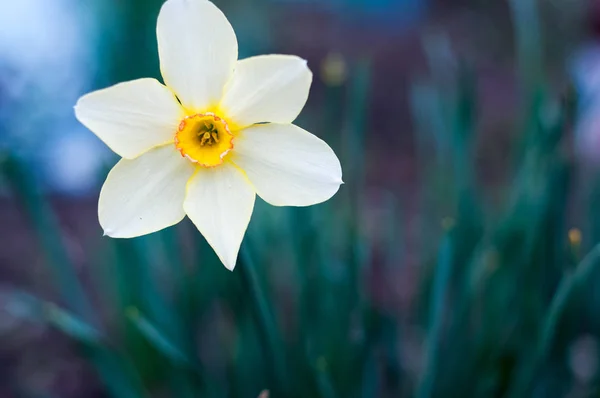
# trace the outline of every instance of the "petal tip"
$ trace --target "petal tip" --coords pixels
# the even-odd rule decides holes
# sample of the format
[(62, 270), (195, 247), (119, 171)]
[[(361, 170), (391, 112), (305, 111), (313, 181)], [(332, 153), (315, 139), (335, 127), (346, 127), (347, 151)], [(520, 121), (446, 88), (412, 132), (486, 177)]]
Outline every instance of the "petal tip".
[[(215, 253), (225, 268), (230, 271), (233, 271), (236, 265), (238, 252), (237, 252), (233, 255), (224, 253), (220, 253), (216, 250), (215, 249)], [(211, 243), (211, 245), (212, 246), (214, 251), (214, 245), (213, 247)]]
[(209, 244), (213, 249), (218, 258), (225, 268), (230, 271), (233, 271), (236, 265), (237, 255), (233, 260), (229, 259), (225, 259), (220, 253), (215, 250), (214, 246), (207, 240)]

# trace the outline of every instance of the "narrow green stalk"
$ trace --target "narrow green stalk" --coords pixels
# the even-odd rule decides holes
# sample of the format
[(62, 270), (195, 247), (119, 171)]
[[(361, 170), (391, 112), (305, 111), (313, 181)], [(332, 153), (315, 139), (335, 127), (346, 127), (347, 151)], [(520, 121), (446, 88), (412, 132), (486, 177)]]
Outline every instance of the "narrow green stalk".
[(366, 149), (367, 143), (365, 137), (367, 130), (367, 114), (369, 102), (369, 93), (371, 78), (371, 67), (369, 59), (361, 59), (356, 64), (349, 84), (346, 111), (348, 118), (345, 122), (347, 131), (343, 151), (343, 168), (347, 186), (344, 190), (346, 195), (347, 227), (349, 246), (348, 270), (349, 274), (349, 302), (352, 308), (359, 305), (362, 299), (361, 295), (360, 278), (361, 269), (364, 265), (367, 249), (364, 241), (361, 237), (361, 230), (359, 225), (361, 212), (363, 208), (365, 177)]
[(201, 370), (188, 355), (188, 353), (184, 351), (178, 346), (178, 342), (174, 342), (168, 337), (157, 327), (153, 323), (140, 313), (138, 309), (134, 307), (131, 307), (126, 310), (126, 315), (129, 320), (152, 345), (167, 358), (176, 364), (188, 366), (195, 368), (201, 373)]
[(514, 26), (515, 32), (517, 51), (517, 56), (519, 63), (520, 82), (523, 90), (523, 98), (529, 101), (533, 98), (536, 91), (543, 78), (542, 72), (543, 50), (543, 46), (540, 21), (537, 4), (537, 0), (509, 0), (509, 4)]
[(283, 353), (283, 347), (276, 329), (276, 325), (268, 306), (267, 299), (261, 287), (254, 263), (247, 248), (243, 247), (241, 251), (241, 261), (238, 262), (237, 269), (239, 270), (243, 285), (249, 297), (251, 309), (259, 330), (260, 337), (269, 362), (272, 379), (276, 384), (277, 389), (273, 391), (282, 396), (288, 396), (287, 391), (288, 386)]
[(0, 160), (2, 168), (10, 187), (33, 227), (43, 252), (56, 280), (57, 286), (64, 302), (67, 307), (80, 318), (92, 324), (97, 324), (92, 308), (77, 276), (73, 265), (65, 248), (58, 221), (50, 205), (45, 199), (39, 189), (34, 183), (35, 179), (23, 166), (19, 159), (8, 155), (5, 159)]
[(417, 398), (430, 398), (433, 394), (438, 365), (439, 349), (441, 341), (441, 332), (447, 295), (452, 269), (452, 264), (453, 250), (450, 236), (446, 234), (443, 239), (440, 248), (432, 292), (430, 312), (430, 325), (427, 339), (426, 366), (417, 394)]
[(600, 262), (600, 243), (593, 248), (577, 266), (572, 273), (564, 276), (555, 293), (549, 307), (542, 326), (534, 358), (526, 371), (524, 376), (518, 383), (512, 394), (508, 395), (514, 397), (527, 397), (532, 383), (539, 368), (544, 362), (552, 347), (557, 328), (573, 294), (590, 276)]

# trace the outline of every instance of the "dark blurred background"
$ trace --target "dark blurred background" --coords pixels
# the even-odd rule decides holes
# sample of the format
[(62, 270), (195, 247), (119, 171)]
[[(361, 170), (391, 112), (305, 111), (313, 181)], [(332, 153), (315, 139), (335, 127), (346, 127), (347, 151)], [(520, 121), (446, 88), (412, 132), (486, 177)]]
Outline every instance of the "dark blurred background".
[(341, 158), (345, 184), (330, 202), (309, 208), (272, 208), (258, 201), (235, 272), (226, 271), (189, 220), (150, 236), (125, 241), (103, 237), (97, 218), (97, 199), (104, 177), (118, 159), (74, 118), (73, 105), (86, 92), (143, 76), (160, 78), (155, 35), (156, 19), (163, 0), (1, 0), (0, 5), (0, 397), (256, 397), (268, 390), (272, 397), (598, 397), (600, 318), (600, 247), (600, 93), (600, 1), (583, 0), (215, 0), (237, 32), (241, 58), (264, 53), (291, 53), (307, 59), (314, 76), (308, 104), (296, 123), (327, 141)]

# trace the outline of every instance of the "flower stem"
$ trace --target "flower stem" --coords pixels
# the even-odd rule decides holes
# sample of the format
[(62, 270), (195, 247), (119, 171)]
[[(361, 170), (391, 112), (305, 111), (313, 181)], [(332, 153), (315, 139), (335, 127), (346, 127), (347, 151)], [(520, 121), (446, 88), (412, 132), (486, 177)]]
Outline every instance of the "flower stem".
[(433, 285), (431, 300), (429, 330), (427, 337), (427, 346), (425, 370), (422, 377), (417, 396), (419, 398), (427, 398), (433, 396), (435, 379), (438, 362), (439, 350), (442, 325), (446, 301), (447, 293), (452, 272), (453, 255), (452, 244), (449, 234), (446, 234), (441, 243)]
[(276, 329), (276, 325), (268, 306), (266, 297), (260, 285), (253, 260), (246, 245), (243, 245), (241, 252), (241, 257), (238, 266), (243, 285), (246, 290), (250, 300), (250, 304), (253, 316), (258, 326), (259, 333), (266, 356), (269, 363), (271, 379), (274, 381), (275, 385), (272, 391), (277, 396), (288, 396), (287, 391), (288, 384), (286, 380), (285, 361), (283, 355), (283, 350), (279, 335)]
[(578, 287), (585, 281), (600, 263), (600, 243), (593, 248), (577, 266), (573, 272), (564, 276), (555, 293), (549, 307), (541, 328), (537, 346), (534, 357), (529, 366), (525, 371), (522, 379), (518, 380), (513, 392), (508, 396), (517, 397), (526, 397), (537, 372), (541, 364), (543, 364), (552, 346), (558, 325), (566, 309), (570, 299)]

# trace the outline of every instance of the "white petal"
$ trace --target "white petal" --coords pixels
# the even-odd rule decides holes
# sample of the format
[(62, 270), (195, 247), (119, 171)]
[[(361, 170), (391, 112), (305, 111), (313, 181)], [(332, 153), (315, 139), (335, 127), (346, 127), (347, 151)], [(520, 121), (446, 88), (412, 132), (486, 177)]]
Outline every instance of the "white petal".
[(93, 132), (116, 153), (125, 158), (134, 158), (154, 147), (162, 145), (173, 141), (178, 125), (184, 116), (184, 111), (171, 91), (154, 79), (146, 78), (118, 84), (108, 88), (90, 93), (80, 98), (75, 108), (75, 113), (78, 120)]
[(152, 150), (133, 160), (123, 159), (116, 164), (109, 174), (101, 190), (99, 201), (99, 219), (106, 235), (117, 238), (129, 238), (151, 233), (175, 224), (182, 220), (185, 215), (183, 208), (186, 184), (194, 172), (195, 168), (193, 164), (179, 154), (173, 145), (168, 145)]
[(221, 11), (213, 4), (206, 0), (168, 0), (162, 7), (158, 18), (157, 33), (161, 71), (165, 82), (176, 94), (185, 107), (197, 112), (203, 112), (218, 104), (222, 96), (224, 87), (231, 76), (237, 59), (237, 40), (231, 25)]
[(243, 169), (260, 197), (270, 204), (277, 206), (306, 206), (320, 203), (332, 197), (339, 189), (342, 174), (340, 162), (331, 148), (322, 140), (310, 133), (294, 125), (267, 124), (253, 126), (243, 130), (236, 139), (233, 155), (234, 162)]
[(234, 268), (241, 243), (251, 217), (256, 195), (244, 174), (228, 162), (214, 168), (200, 168), (188, 184), (184, 207), (186, 213), (214, 250), (223, 264), (230, 270)]
[(304, 106), (307, 100), (312, 79), (312, 74), (307, 65), (306, 61), (296, 56), (284, 55), (265, 55), (248, 58), (237, 62), (233, 77), (226, 87), (224, 97), (220, 107), (230, 121), (241, 127), (261, 122), (290, 123), (296, 118)]

